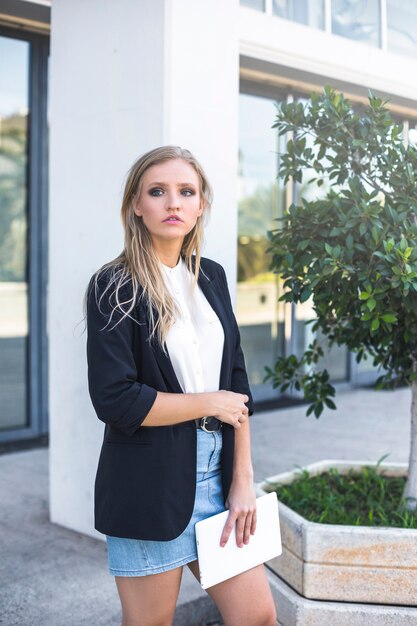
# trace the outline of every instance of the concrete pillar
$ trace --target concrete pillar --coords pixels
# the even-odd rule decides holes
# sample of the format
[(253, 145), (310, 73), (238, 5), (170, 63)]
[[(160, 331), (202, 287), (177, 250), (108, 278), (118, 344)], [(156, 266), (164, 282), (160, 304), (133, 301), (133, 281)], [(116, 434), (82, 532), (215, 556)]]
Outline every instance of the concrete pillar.
[(235, 279), (237, 222), (236, 179), (237, 170), (238, 56), (238, 0), (117, 0), (71, 0), (54, 0), (52, 11), (50, 111), (50, 186), (48, 323), (50, 371), (49, 390), (50, 422), (50, 508), (52, 521), (87, 534), (93, 534), (93, 482), (104, 427), (96, 418), (88, 397), (82, 300), (89, 277), (98, 267), (121, 252), (123, 242), (119, 211), (125, 173), (135, 158), (144, 151), (163, 144), (174, 143), (190, 149), (204, 165), (214, 187), (215, 199), (205, 253), (225, 265), (232, 287)]

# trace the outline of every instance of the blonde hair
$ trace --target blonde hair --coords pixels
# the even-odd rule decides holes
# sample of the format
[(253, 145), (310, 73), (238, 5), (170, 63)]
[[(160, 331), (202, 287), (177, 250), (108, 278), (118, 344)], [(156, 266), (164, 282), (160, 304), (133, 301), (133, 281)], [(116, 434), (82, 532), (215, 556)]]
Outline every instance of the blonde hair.
[(180, 253), (188, 269), (193, 274), (192, 289), (197, 284), (200, 268), (200, 262), (205, 220), (211, 207), (212, 199), (212, 189), (203, 168), (189, 151), (177, 146), (162, 146), (146, 153), (137, 159), (129, 170), (126, 181), (121, 209), (121, 217), (124, 229), (124, 248), (121, 254), (113, 260), (105, 264), (94, 276), (96, 298), (99, 291), (98, 284), (100, 277), (106, 274), (106, 286), (97, 302), (99, 307), (102, 298), (107, 294), (106, 298), (111, 304), (110, 323), (114, 315), (118, 318), (117, 325), (125, 316), (133, 317), (132, 312), (141, 298), (146, 302), (150, 321), (150, 340), (156, 336), (163, 349), (168, 331), (179, 314), (178, 308), (165, 283), (159, 259), (154, 248), (150, 234), (142, 218), (135, 214), (134, 209), (141, 192), (143, 175), (152, 166), (173, 159), (181, 159), (193, 167), (198, 176), (203, 210), (192, 230), (185, 236)]

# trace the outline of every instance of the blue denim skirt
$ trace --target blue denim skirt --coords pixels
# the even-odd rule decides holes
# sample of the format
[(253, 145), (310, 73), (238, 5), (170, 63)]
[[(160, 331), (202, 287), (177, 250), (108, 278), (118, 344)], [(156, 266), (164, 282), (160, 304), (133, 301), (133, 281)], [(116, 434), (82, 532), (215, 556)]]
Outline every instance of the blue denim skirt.
[(160, 573), (182, 566), (197, 559), (197, 552), (194, 526), (197, 522), (225, 510), (222, 490), (220, 456), (222, 444), (222, 430), (207, 433), (197, 428), (197, 459), (196, 494), (193, 513), (189, 523), (181, 535), (171, 541), (163, 541), (141, 540), (106, 536), (109, 570), (111, 575), (132, 577)]

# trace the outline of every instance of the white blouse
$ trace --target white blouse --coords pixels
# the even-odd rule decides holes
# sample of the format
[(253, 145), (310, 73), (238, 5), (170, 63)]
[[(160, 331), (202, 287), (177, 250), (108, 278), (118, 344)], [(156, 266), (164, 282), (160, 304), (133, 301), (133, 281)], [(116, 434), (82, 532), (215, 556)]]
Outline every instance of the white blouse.
[(185, 261), (181, 259), (175, 267), (171, 268), (161, 263), (167, 286), (178, 305), (181, 314), (169, 331), (166, 339), (166, 343), (174, 371), (184, 393), (219, 391), (220, 373), (224, 341), (224, 333), (222, 324), (198, 285), (191, 291), (192, 275), (188, 270)]

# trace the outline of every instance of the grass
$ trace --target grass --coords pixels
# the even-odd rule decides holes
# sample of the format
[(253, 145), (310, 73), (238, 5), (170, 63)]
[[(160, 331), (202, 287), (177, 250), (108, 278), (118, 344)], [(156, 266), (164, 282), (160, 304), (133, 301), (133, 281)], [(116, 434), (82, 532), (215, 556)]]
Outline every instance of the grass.
[(397, 527), (413, 529), (417, 529), (417, 514), (405, 510), (402, 495), (406, 478), (386, 476), (374, 467), (365, 467), (359, 472), (351, 471), (343, 476), (336, 468), (316, 476), (310, 476), (307, 470), (301, 470), (299, 475), (290, 485), (276, 485), (272, 488), (276, 491), (280, 501), (310, 521), (329, 524), (337, 524), (361, 526)]

